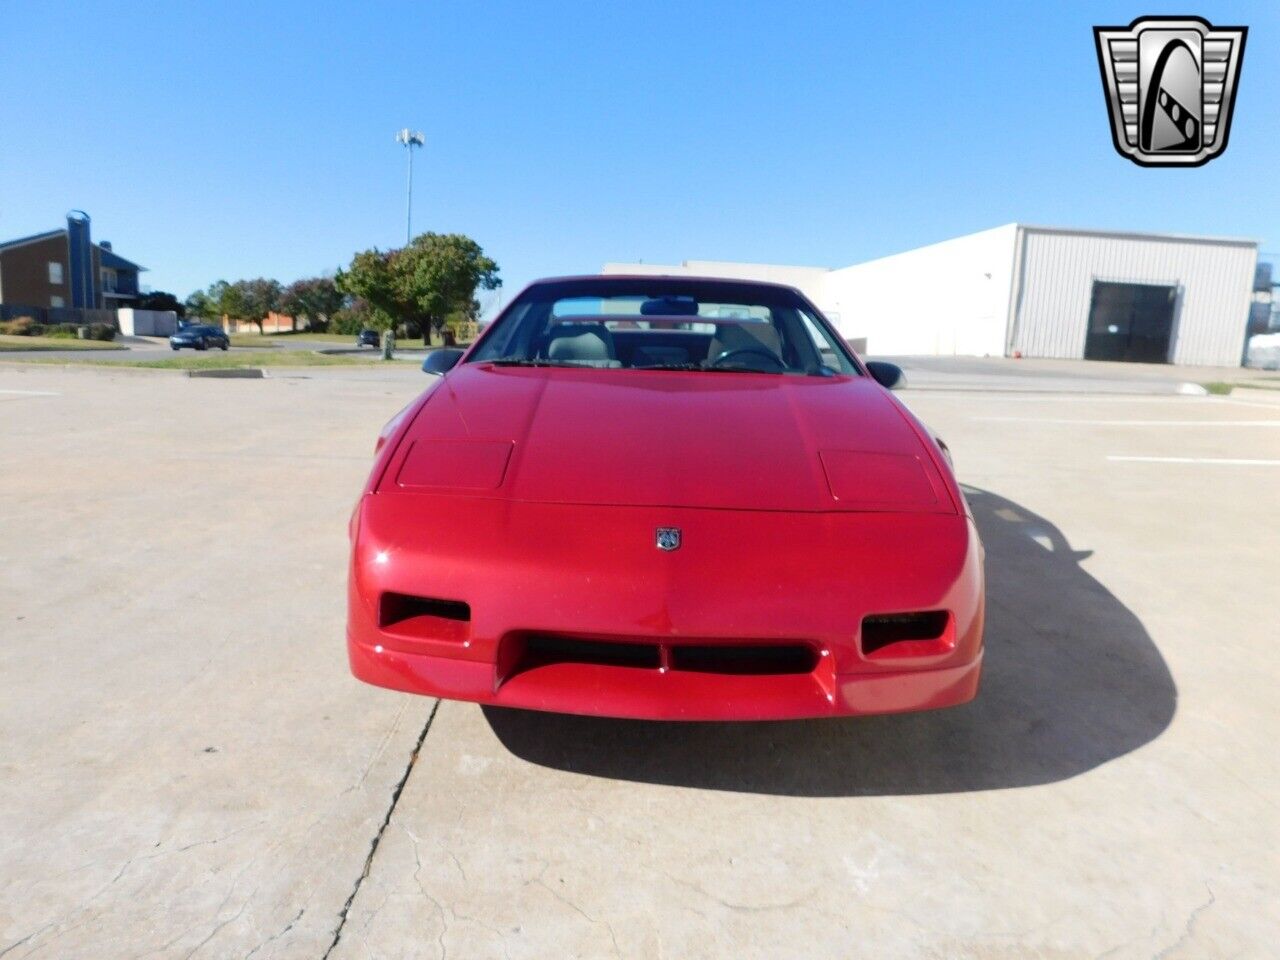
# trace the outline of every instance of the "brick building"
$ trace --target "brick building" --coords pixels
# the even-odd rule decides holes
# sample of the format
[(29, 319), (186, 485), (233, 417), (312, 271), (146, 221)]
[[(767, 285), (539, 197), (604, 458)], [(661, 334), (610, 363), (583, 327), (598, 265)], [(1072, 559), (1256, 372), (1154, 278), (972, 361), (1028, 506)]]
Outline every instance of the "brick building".
[(74, 210), (68, 217), (66, 227), (8, 241), (0, 241), (0, 302), (6, 315), (15, 315), (26, 311), (42, 317), (62, 309), (111, 310), (132, 305), (140, 295), (139, 275), (145, 268), (115, 253), (110, 242), (92, 243), (89, 216)]

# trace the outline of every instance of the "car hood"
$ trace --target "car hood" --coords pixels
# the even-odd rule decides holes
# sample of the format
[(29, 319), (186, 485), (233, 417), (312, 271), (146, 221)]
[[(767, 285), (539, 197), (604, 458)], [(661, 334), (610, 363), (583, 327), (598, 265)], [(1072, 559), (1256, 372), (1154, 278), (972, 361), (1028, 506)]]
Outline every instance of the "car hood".
[(449, 374), (428, 397), (389, 460), (378, 489), (389, 492), (450, 493), (537, 502), (795, 511), (860, 511), (955, 512), (954, 498), (920, 429), (893, 397), (867, 377), (808, 377), (739, 373), (498, 367), (466, 363)]

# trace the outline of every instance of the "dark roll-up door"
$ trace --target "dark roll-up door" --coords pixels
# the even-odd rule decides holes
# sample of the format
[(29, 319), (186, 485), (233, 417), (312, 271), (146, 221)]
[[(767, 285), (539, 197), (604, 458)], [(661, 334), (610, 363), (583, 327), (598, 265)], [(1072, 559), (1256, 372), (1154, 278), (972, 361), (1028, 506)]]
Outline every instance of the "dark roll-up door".
[(1093, 291), (1085, 350), (1085, 359), (1155, 363), (1170, 363), (1170, 348), (1177, 287), (1169, 286), (1095, 281)]

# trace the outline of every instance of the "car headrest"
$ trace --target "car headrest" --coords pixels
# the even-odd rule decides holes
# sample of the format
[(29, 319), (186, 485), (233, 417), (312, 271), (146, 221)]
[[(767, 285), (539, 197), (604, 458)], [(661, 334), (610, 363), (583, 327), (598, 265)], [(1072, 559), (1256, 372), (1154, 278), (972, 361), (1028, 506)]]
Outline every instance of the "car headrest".
[(746, 349), (764, 349), (780, 357), (782, 345), (778, 331), (771, 323), (759, 322), (745, 322), (741, 323), (719, 323), (713, 338), (709, 354), (712, 359), (717, 355), (727, 350)]
[(549, 359), (578, 361), (609, 361), (615, 359), (614, 343), (611, 333), (603, 324), (595, 323), (580, 324), (564, 323), (551, 327), (546, 336), (544, 352)]

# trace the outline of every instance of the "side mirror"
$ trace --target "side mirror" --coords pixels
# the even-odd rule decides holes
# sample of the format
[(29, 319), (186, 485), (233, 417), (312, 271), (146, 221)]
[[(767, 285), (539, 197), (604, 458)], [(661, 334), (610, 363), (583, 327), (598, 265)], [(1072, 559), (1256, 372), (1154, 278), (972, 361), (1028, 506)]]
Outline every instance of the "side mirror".
[(427, 354), (422, 365), (422, 371), (429, 374), (442, 375), (452, 369), (463, 356), (463, 350), (445, 347), (434, 350)]
[(888, 389), (892, 390), (904, 388), (907, 384), (905, 373), (901, 368), (894, 364), (882, 361), (866, 361), (866, 365), (872, 377), (881, 385)]

